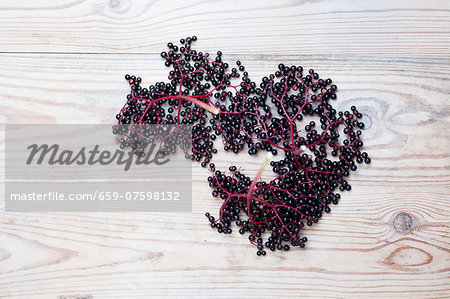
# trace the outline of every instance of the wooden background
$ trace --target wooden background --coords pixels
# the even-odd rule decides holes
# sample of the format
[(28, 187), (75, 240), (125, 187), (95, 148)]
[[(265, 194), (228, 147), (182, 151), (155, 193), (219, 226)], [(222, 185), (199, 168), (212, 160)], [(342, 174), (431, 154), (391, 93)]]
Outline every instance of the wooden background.
[[(147, 84), (166, 79), (167, 71), (159, 55), (167, 43), (194, 34), (199, 38), (195, 48), (213, 53), (222, 49), (225, 61), (240, 59), (255, 80), (275, 70), (279, 62), (312, 67), (324, 77), (331, 77), (340, 89), (336, 105), (340, 110), (356, 104), (366, 116), (365, 144), (373, 162), (351, 176), (352, 191), (344, 194), (338, 206), (318, 224), (304, 231), (309, 240), (307, 248), (257, 257), (254, 248), (240, 234), (220, 235), (209, 228), (203, 215), (207, 210), (216, 215), (220, 203), (212, 198), (205, 180), (208, 174), (204, 169), (194, 169), (193, 213), (42, 213), (0, 213), (0, 298), (148, 298), (152, 296), (226, 298), (312, 297), (323, 298), (450, 298), (449, 104), (450, 80), (450, 1), (331, 1), (313, 0), (197, 1), (79, 0), (45, 1), (0, 1), (0, 123), (112, 123), (116, 112), (122, 106), (128, 87), (122, 76), (128, 72), (141, 76)], [(232, 160), (254, 174), (262, 157), (251, 159), (229, 155), (216, 160), (217, 166), (224, 167)], [(394, 228), (393, 220), (402, 211), (412, 219), (412, 227), (401, 233)], [(4, 169), (4, 130), (1, 126), (1, 168)]]

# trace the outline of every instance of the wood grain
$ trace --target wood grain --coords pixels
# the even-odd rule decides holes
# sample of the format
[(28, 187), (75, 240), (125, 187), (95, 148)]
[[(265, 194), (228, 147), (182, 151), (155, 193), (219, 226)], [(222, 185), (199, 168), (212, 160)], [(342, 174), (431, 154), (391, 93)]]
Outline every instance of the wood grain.
[[(113, 10), (109, 1), (40, 1), (32, 4), (22, 1), (0, 3), (0, 123), (112, 123), (116, 112), (123, 104), (127, 89), (123, 76), (127, 72), (141, 76), (147, 85), (167, 78), (167, 70), (158, 54), (167, 41), (194, 32), (199, 36), (198, 48), (224, 52), (224, 60), (240, 59), (254, 80), (274, 71), (280, 62), (312, 67), (322, 76), (331, 78), (340, 87), (335, 107), (343, 109), (355, 104), (366, 117), (365, 145), (372, 158), (372, 164), (363, 166), (349, 178), (353, 188), (321, 222), (304, 230), (309, 240), (307, 248), (257, 257), (253, 246), (239, 234), (221, 235), (210, 229), (203, 215), (207, 210), (216, 214), (221, 202), (211, 199), (209, 187), (205, 183), (208, 171), (194, 167), (192, 213), (0, 213), (0, 298), (110, 298), (189, 297), (220, 298), (240, 297), (261, 298), (313, 297), (320, 298), (450, 298), (450, 132), (450, 106), (449, 3), (442, 1), (379, 2), (287, 1), (173, 2), (120, 0)], [(250, 160), (244, 155), (227, 154), (216, 159), (215, 164), (224, 169), (232, 161), (251, 175), (257, 172), (262, 156)], [(392, 223), (401, 211), (411, 216), (413, 226), (404, 233), (397, 232)], [(2, 126), (0, 138), (0, 168), (4, 170), (4, 130)], [(0, 188), (3, 200), (4, 184)]]
[(36, 1), (19, 0), (0, 2), (0, 43), (2, 51), (15, 52), (59, 52), (132, 53), (160, 52), (169, 37), (175, 39), (196, 34), (201, 38), (199, 43), (203, 49), (219, 39), (221, 42), (220, 50), (228, 53), (313, 54), (363, 54), (370, 55), (387, 54), (391, 55), (448, 56), (450, 41), (450, 3), (446, 1), (423, 1), (419, 0), (403, 1), (349, 1), (288, 0), (276, 1), (267, 0), (239, 1), (190, 1), (180, 0), (170, 1), (144, 0), (140, 1), (124, 0), (93, 0), (89, 1), (73, 0), (54, 1), (48, 0)]

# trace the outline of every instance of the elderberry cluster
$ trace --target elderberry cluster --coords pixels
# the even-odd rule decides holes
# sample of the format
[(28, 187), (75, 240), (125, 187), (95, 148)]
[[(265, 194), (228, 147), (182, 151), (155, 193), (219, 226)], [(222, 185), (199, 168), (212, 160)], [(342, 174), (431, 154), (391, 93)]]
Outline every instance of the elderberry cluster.
[[(124, 76), (131, 88), (125, 104), (116, 116), (118, 123), (113, 129), (122, 148), (130, 147), (141, 155), (146, 146), (164, 135), (164, 140), (187, 135), (187, 141), (162, 144), (165, 153), (173, 152), (179, 147), (190, 159), (200, 162), (203, 167), (209, 167), (212, 173), (208, 180), (213, 196), (224, 200), (217, 218), (206, 213), (212, 227), (220, 233), (232, 233), (231, 225), (235, 222), (240, 234), (249, 233), (249, 241), (256, 246), (258, 255), (265, 255), (267, 250), (288, 250), (291, 246), (304, 248), (307, 238), (300, 233), (305, 224), (309, 226), (331, 211), (330, 204), (337, 204), (341, 196), (339, 192), (352, 190), (347, 178), (351, 171), (355, 171), (359, 163), (371, 163), (368, 154), (362, 151), (363, 144), (361, 136), (365, 124), (361, 121), (362, 115), (353, 105), (349, 111), (337, 111), (330, 103), (336, 99), (337, 88), (330, 79), (321, 79), (314, 70), (304, 71), (302, 67), (279, 64), (277, 71), (263, 78), (259, 84), (251, 80), (247, 71), (239, 60), (234, 67), (223, 61), (221, 51), (213, 59), (209, 54), (192, 49), (196, 36), (180, 39), (180, 46), (168, 43), (169, 51), (160, 53), (167, 67), (171, 68), (168, 78), (170, 83), (158, 82), (146, 88), (141, 87), (141, 78), (128, 75)], [(262, 151), (282, 157), (270, 162), (275, 178), (268, 182), (246, 176), (234, 166), (230, 166), (228, 173), (217, 170), (211, 160), (216, 153), (215, 141), (219, 139), (225, 151), (240, 152), (245, 150), (250, 156)], [(143, 130), (141, 125), (157, 125), (155, 130)], [(173, 125), (177, 128), (170, 132), (162, 130), (167, 125)], [(190, 134), (182, 133), (183, 125), (190, 125)]]

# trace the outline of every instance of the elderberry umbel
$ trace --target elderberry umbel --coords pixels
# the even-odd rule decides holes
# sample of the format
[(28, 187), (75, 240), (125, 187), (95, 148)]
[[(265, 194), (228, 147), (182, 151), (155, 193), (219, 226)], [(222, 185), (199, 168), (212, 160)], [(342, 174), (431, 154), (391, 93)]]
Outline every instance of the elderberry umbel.
[[(331, 106), (336, 97), (337, 88), (329, 78), (323, 79), (312, 69), (305, 71), (302, 67), (279, 64), (276, 72), (262, 78), (259, 84), (251, 80), (242, 63), (237, 60), (234, 67), (222, 60), (222, 52), (218, 52), (214, 57), (192, 48), (194, 36), (180, 40), (180, 46), (168, 42), (168, 51), (160, 53), (169, 69), (168, 82), (158, 82), (146, 88), (141, 86), (142, 81), (140, 77), (125, 75), (131, 89), (125, 104), (116, 116), (118, 123), (113, 130), (117, 136), (122, 148), (130, 147), (140, 155), (148, 144), (155, 141), (160, 134), (160, 127), (171, 125), (179, 128), (165, 134), (164, 140), (189, 135), (185, 142), (169, 142), (160, 145), (164, 152), (170, 153), (179, 148), (191, 159), (200, 162), (203, 167), (209, 167), (212, 173), (208, 180), (213, 196), (223, 201), (217, 218), (206, 212), (212, 227), (220, 233), (231, 234), (233, 222), (241, 234), (248, 233), (250, 242), (256, 246), (258, 255), (265, 255), (267, 250), (287, 250), (291, 247), (304, 247), (307, 240), (300, 231), (305, 225), (310, 226), (331, 210), (331, 204), (337, 204), (342, 192), (352, 190), (347, 179), (351, 171), (357, 170), (357, 164), (371, 161), (367, 153), (362, 151), (363, 144), (361, 137), (364, 123), (360, 121), (362, 115), (353, 105), (349, 111), (338, 111)], [(217, 152), (215, 140), (219, 140), (224, 150), (238, 153), (245, 150), (250, 156), (262, 151), (268, 153), (275, 178), (267, 182), (260, 180), (261, 169), (256, 177), (251, 178), (242, 173), (236, 166), (232, 166), (226, 171), (217, 170), (211, 160)], [(155, 132), (141, 130), (142, 123), (156, 125)], [(190, 134), (182, 132), (182, 125), (193, 125)]]

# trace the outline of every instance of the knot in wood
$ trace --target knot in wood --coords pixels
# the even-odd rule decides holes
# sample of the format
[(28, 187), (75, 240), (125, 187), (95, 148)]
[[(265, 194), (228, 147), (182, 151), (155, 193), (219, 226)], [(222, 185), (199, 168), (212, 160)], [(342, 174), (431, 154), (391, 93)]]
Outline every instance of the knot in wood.
[(393, 222), (393, 225), (396, 231), (402, 233), (406, 232), (410, 230), (412, 226), (412, 219), (410, 215), (406, 213), (399, 213), (395, 218)]

